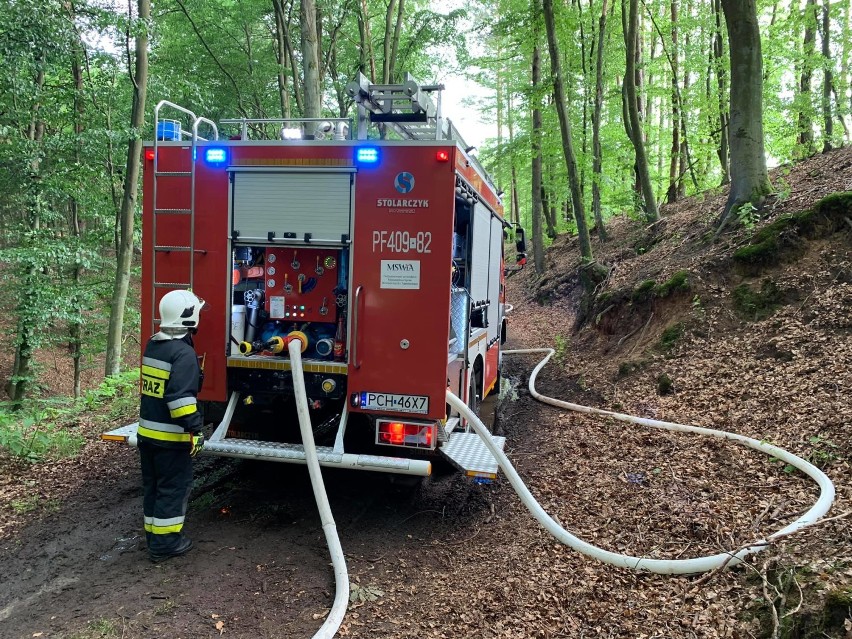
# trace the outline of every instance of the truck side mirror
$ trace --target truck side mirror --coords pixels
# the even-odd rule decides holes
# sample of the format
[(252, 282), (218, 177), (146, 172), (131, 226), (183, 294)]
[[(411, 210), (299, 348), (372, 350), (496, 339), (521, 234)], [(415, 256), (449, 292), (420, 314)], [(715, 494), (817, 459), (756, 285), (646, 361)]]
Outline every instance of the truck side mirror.
[(516, 225), (515, 232), (516, 237), (517, 263), (522, 264), (526, 264), (526, 244), (525, 231), (520, 225)]

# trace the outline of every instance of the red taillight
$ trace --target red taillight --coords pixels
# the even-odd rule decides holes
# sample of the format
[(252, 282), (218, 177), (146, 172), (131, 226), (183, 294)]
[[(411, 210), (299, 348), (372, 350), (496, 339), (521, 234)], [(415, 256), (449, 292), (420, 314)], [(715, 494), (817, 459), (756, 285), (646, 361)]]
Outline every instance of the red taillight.
[(396, 422), (388, 424), (389, 436), (388, 441), (392, 444), (403, 444), (405, 439), (405, 427), (402, 423)]
[(435, 437), (435, 424), (409, 423), (385, 420), (378, 420), (377, 425), (377, 434), (376, 443), (380, 444), (418, 448), (432, 448)]
[(440, 162), (445, 162), (449, 161), (449, 152), (446, 150), (438, 150), (436, 153), (436, 160)]
[(150, 161), (154, 160), (155, 154), (154, 149), (152, 148), (146, 148), (144, 154), (145, 159)]

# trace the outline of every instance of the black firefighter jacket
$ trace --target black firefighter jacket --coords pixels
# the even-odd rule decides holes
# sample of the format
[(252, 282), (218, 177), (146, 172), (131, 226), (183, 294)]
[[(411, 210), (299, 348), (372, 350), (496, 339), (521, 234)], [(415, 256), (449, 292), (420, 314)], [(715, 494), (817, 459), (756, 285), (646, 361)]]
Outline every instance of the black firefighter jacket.
[(149, 340), (144, 351), (142, 363), (140, 414), (138, 433), (138, 441), (166, 447), (183, 447), (191, 444), (192, 435), (201, 431), (203, 419), (197, 405), (197, 396), (200, 384), (200, 370), (190, 335), (177, 339), (164, 339), (158, 334)]

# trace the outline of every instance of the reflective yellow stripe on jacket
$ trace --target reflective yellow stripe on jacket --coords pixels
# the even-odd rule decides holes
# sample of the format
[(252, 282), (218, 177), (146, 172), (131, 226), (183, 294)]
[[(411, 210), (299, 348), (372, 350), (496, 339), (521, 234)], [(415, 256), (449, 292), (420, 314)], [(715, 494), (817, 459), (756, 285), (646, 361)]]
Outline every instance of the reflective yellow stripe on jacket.
[(150, 396), (158, 398), (163, 398), (167, 381), (169, 380), (172, 366), (169, 362), (149, 357), (143, 357), (141, 372), (141, 393)]
[(162, 441), (171, 442), (191, 442), (191, 434), (183, 430), (180, 426), (142, 419), (140, 419), (137, 433), (141, 436)]
[(170, 412), (170, 416), (174, 419), (197, 412), (197, 401), (195, 397), (184, 397), (167, 403)]

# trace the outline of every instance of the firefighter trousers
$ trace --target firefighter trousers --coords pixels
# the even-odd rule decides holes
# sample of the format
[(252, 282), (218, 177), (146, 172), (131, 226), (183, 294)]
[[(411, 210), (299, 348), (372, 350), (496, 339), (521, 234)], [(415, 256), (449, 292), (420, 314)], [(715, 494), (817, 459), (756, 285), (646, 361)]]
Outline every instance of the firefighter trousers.
[(143, 505), (144, 523), (149, 553), (153, 555), (169, 555), (176, 551), (184, 537), (182, 531), (193, 481), (192, 460), (189, 447), (172, 448), (159, 446), (140, 441), (139, 446), (143, 484)]

